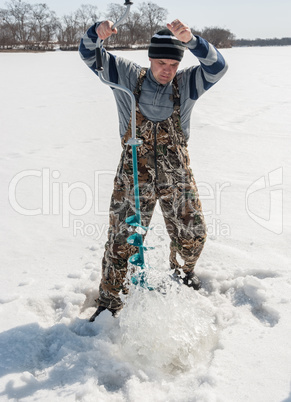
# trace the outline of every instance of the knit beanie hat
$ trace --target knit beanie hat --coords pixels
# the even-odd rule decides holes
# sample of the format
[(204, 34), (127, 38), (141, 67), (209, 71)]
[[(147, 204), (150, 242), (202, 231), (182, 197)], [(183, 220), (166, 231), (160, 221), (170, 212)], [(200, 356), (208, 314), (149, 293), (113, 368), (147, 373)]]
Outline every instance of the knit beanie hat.
[(148, 51), (148, 57), (155, 59), (171, 59), (176, 60), (180, 62), (183, 57), (185, 47), (182, 42), (177, 39), (169, 29), (165, 28), (156, 33), (151, 39), (151, 42)]

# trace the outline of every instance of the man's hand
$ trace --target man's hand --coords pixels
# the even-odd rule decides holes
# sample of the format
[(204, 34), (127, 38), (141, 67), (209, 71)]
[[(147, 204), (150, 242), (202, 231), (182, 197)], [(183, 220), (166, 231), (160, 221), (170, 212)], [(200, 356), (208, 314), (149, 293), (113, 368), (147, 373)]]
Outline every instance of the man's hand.
[(170, 25), (168, 22), (167, 27), (173, 34), (174, 34), (176, 38), (182, 42), (186, 43), (190, 41), (192, 38), (192, 34), (190, 29), (187, 25), (183, 24), (180, 20), (176, 19)]
[(101, 40), (104, 40), (111, 36), (113, 34), (117, 34), (117, 30), (116, 28), (112, 29), (112, 28), (114, 24), (112, 21), (106, 20), (108, 21), (103, 21), (98, 27), (96, 31), (98, 36)]

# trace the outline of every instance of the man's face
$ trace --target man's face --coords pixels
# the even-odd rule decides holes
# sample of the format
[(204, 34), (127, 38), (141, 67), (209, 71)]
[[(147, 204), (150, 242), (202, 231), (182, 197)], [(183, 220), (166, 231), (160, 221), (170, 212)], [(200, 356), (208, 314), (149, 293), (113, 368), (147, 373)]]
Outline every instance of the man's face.
[(160, 84), (165, 85), (170, 82), (174, 78), (180, 63), (176, 60), (168, 59), (155, 59), (149, 58), (149, 59), (151, 63), (151, 70), (154, 76), (154, 77)]

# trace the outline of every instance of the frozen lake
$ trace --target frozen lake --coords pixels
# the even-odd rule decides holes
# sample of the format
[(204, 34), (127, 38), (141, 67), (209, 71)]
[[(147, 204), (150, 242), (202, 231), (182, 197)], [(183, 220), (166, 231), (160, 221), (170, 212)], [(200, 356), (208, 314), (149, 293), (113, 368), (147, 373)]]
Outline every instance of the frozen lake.
[[(93, 324), (86, 321), (94, 311), (94, 304), (101, 273), (101, 264), (108, 223), (108, 210), (114, 174), (121, 150), (116, 109), (112, 94), (82, 62), (77, 53), (9, 54), (0, 53), (0, 102), (1, 134), (0, 167), (1, 242), (0, 327), (0, 401), (89, 401), (122, 402), (126, 401), (201, 402), (282, 402), (291, 400), (290, 380), (291, 368), (290, 312), (291, 302), (290, 250), (291, 232), (291, 81), (290, 77), (291, 47), (239, 48), (221, 50), (230, 66), (226, 76), (197, 102), (192, 115), (189, 148), (192, 169), (197, 182), (208, 227), (208, 239), (196, 270), (204, 285), (198, 293), (187, 288), (169, 287), (166, 295), (132, 289), (120, 317), (114, 320), (106, 311)], [(157, 208), (146, 243), (157, 246), (146, 254), (153, 277), (168, 278), (168, 239), (160, 212)], [(147, 67), (147, 53), (143, 51), (114, 52)], [(185, 55), (182, 66), (198, 63), (189, 53)]]

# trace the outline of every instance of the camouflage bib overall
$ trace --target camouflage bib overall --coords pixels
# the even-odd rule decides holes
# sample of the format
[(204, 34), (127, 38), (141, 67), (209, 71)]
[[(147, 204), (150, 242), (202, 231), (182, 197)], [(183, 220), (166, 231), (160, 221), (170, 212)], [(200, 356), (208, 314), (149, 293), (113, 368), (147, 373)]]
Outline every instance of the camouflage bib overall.
[[(172, 269), (182, 269), (186, 273), (193, 271), (196, 263), (201, 253), (206, 237), (206, 229), (196, 186), (192, 172), (189, 166), (189, 158), (186, 141), (180, 125), (180, 97), (176, 76), (173, 81), (173, 114), (165, 120), (160, 122), (153, 122), (144, 117), (140, 111), (138, 103), (143, 82), (146, 76), (146, 69), (142, 69), (134, 92), (136, 99), (137, 137), (143, 139), (143, 145), (137, 147), (140, 196), (141, 217), (143, 226), (148, 226), (158, 198), (167, 230), (171, 240), (170, 249), (170, 265)], [(132, 157), (131, 146), (126, 144), (131, 135), (131, 124), (130, 122), (127, 131), (122, 141), (123, 150), (115, 179), (110, 208), (110, 223), (107, 241), (102, 266), (102, 277), (99, 290), (98, 305), (114, 310), (122, 309), (122, 302), (119, 296), (119, 292), (127, 293), (127, 288), (125, 282), (128, 258), (138, 251), (136, 247), (128, 244), (127, 239), (130, 234), (129, 227), (125, 221), (127, 217), (134, 214), (135, 207), (133, 185)], [(184, 260), (184, 264), (181, 268), (176, 259), (176, 252)]]

